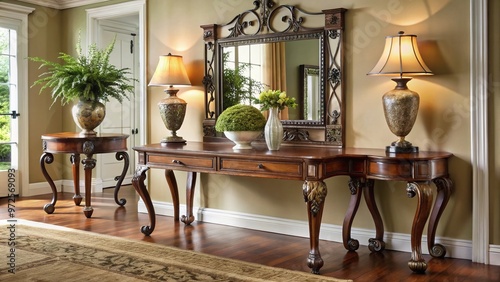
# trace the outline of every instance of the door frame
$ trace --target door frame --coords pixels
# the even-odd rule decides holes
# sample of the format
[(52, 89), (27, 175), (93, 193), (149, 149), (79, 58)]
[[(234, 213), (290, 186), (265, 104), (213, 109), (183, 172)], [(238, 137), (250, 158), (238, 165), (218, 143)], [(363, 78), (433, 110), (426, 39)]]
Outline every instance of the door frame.
[(20, 179), (16, 181), (19, 185), (16, 190), (19, 195), (29, 195), (29, 133), (28, 126), (29, 122), (28, 99), (29, 88), (28, 85), (28, 60), (24, 59), (28, 56), (28, 16), (36, 9), (32, 8), (8, 3), (3, 3), (0, 9), (0, 17), (5, 17), (18, 20), (20, 21), (17, 37), (18, 43), (17, 63), (18, 67), (18, 79), (17, 83), (18, 91), (18, 110), (20, 114), (18, 121), (18, 138), (17, 142), (18, 150), (18, 169), (19, 173), (17, 175)]

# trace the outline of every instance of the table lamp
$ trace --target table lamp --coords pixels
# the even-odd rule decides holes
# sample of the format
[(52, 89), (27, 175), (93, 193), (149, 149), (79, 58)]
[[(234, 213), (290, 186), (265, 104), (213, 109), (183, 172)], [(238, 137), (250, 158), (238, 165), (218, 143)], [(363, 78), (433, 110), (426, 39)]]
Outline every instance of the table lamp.
[(176, 95), (179, 90), (174, 88), (174, 86), (187, 86), (191, 85), (190, 81), (183, 62), (182, 56), (169, 54), (167, 55), (163, 55), (159, 57), (159, 61), (157, 67), (149, 84), (149, 86), (169, 86), (165, 91), (168, 96), (160, 101), (158, 105), (161, 117), (167, 129), (171, 131), (171, 135), (161, 140), (161, 144), (172, 143), (183, 143), (187, 142), (180, 136), (177, 136), (177, 130), (179, 130), (183, 122), (185, 116), (187, 103), (182, 99), (178, 98)]
[(413, 78), (406, 76), (421, 75), (432, 75), (431, 71), (424, 62), (419, 52), (417, 44), (416, 35), (405, 35), (402, 30), (395, 36), (387, 36), (384, 50), (381, 57), (378, 62), (368, 75), (397, 75), (399, 76), (391, 79), (397, 83), (396, 87), (383, 95), (383, 104), (386, 121), (391, 132), (396, 135), (399, 139), (391, 143), (391, 145), (386, 147), (386, 152), (393, 153), (405, 153), (418, 152), (418, 147), (414, 146), (408, 141), (404, 139), (410, 132), (416, 120), (419, 106), (419, 94), (409, 89), (406, 84)]

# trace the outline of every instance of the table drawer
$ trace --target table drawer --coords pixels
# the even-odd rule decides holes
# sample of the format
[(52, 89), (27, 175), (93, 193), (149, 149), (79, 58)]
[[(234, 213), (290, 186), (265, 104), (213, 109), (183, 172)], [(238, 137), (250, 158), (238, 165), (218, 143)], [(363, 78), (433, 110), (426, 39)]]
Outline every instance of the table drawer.
[(285, 178), (292, 179), (290, 178), (303, 179), (303, 166), (301, 162), (276, 162), (264, 160), (246, 160), (226, 158), (220, 158), (220, 171), (225, 172), (238, 173), (242, 175), (255, 176), (257, 177), (262, 176), (270, 176), (278, 178)]
[(216, 165), (215, 157), (194, 157), (179, 155), (165, 155), (147, 154), (147, 164), (152, 165), (171, 168), (171, 169), (190, 170), (215, 171), (216, 169), (215, 163)]

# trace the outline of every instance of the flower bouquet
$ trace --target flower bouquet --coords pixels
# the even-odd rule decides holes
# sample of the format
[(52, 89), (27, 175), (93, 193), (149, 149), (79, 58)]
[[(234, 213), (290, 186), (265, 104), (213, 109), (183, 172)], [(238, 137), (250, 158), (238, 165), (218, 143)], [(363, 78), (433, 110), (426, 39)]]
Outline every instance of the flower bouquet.
[(259, 97), (255, 101), (256, 104), (260, 104), (262, 111), (268, 110), (272, 108), (276, 108), (281, 111), (286, 107), (294, 108), (298, 106), (297, 105), (295, 98), (287, 96), (285, 91), (277, 90), (267, 90), (260, 93)]

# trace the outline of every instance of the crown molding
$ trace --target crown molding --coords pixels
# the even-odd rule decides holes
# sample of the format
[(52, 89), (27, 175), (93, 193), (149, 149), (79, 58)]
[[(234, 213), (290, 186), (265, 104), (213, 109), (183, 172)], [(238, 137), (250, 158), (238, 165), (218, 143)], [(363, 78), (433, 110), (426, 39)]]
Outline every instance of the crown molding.
[(72, 8), (86, 5), (104, 2), (108, 1), (110, 0), (18, 0), (20, 1), (37, 5), (61, 10), (64, 9)]

